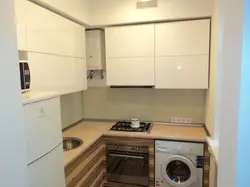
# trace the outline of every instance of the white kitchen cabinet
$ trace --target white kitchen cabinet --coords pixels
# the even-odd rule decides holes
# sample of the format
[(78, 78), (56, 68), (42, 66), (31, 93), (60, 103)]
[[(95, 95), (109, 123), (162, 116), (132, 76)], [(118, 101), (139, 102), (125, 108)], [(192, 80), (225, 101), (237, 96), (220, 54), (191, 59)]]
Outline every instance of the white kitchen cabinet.
[(106, 43), (106, 53), (107, 59), (114, 58), (125, 58), (132, 57), (130, 58), (136, 57), (134, 58), (143, 57), (153, 57), (154, 55), (154, 24), (147, 24), (145, 25), (126, 26), (118, 27), (113, 27), (107, 28), (105, 29)]
[(15, 21), (16, 25), (17, 39), (18, 46), (18, 50), (26, 51), (27, 49), (27, 44), (26, 27), (26, 19), (25, 15), (26, 9), (26, 5), (27, 1), (25, 0), (16, 0), (14, 1), (15, 7), (15, 15), (16, 19)]
[(183, 21), (155, 24), (155, 52), (156, 56), (165, 56), (200, 55), (209, 54), (210, 32), (210, 22), (209, 18), (204, 20)]
[(104, 31), (100, 30), (91, 30), (86, 32), (86, 37), (87, 55), (87, 69), (90, 70), (99, 70), (106, 69), (105, 64), (105, 36)]
[(107, 84), (111, 86), (154, 86), (154, 24), (149, 24), (143, 25), (128, 26), (105, 28), (106, 43), (106, 55), (107, 77)]
[(65, 57), (54, 55), (42, 54), (30, 52), (29, 51), (28, 55), (32, 80), (31, 81), (31, 90), (38, 91), (56, 91), (61, 94), (65, 94), (70, 93), (81, 91), (87, 89), (86, 66), (86, 60), (79, 58)]
[(208, 89), (208, 77), (209, 70), (208, 55), (196, 55), (194, 56), (178, 56), (160, 57), (156, 57), (155, 62), (155, 88), (164, 89)]
[(155, 88), (164, 89), (208, 89), (209, 69), (209, 58), (210, 36), (210, 22), (209, 18), (204, 20), (182, 21), (165, 23), (155, 24), (155, 57), (156, 55), (155, 64)]
[(73, 22), (50, 11), (33, 3), (27, 3), (26, 14), (27, 41), (28, 52), (29, 51), (43, 53), (60, 55), (73, 57), (86, 58), (85, 35), (85, 29), (84, 27)]
[(154, 84), (154, 59), (155, 58), (152, 57), (148, 58), (119, 58), (109, 59), (107, 65), (107, 84), (111, 86), (153, 86)]

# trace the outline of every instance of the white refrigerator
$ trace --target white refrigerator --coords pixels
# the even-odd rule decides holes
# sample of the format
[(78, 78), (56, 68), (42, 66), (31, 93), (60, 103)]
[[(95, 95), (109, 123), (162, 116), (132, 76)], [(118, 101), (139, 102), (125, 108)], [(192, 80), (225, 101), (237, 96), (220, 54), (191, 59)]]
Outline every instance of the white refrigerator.
[(53, 93), (31, 93), (23, 94), (23, 106), (25, 127), (27, 158), (27, 163), (29, 175), (30, 187), (65, 187), (64, 165), (64, 161), (62, 139), (61, 122), (60, 101), (59, 97)]

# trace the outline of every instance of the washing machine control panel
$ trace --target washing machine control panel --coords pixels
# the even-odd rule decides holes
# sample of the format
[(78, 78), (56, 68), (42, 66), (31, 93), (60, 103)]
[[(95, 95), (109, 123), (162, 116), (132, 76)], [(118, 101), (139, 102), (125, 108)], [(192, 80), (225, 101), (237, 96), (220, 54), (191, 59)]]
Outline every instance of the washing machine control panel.
[(202, 156), (197, 156), (196, 159), (196, 168), (203, 168), (204, 164), (204, 157)]

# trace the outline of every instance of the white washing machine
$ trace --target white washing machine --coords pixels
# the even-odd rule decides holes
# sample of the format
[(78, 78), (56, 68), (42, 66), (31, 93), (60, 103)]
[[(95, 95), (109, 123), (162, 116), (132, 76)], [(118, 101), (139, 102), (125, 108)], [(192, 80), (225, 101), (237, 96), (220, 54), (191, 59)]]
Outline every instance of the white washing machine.
[(170, 141), (156, 140), (155, 143), (155, 187), (203, 187), (203, 183), (204, 149), (204, 144), (202, 143), (179, 142), (175, 141)]

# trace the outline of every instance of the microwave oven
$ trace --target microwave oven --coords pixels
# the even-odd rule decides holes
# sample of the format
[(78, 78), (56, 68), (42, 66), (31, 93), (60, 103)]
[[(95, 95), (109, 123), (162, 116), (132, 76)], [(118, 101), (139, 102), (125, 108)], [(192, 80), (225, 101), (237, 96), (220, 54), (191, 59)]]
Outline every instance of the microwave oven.
[(20, 75), (21, 87), (22, 93), (25, 92), (29, 91), (31, 82), (31, 78), (29, 66), (28, 61), (19, 61)]

